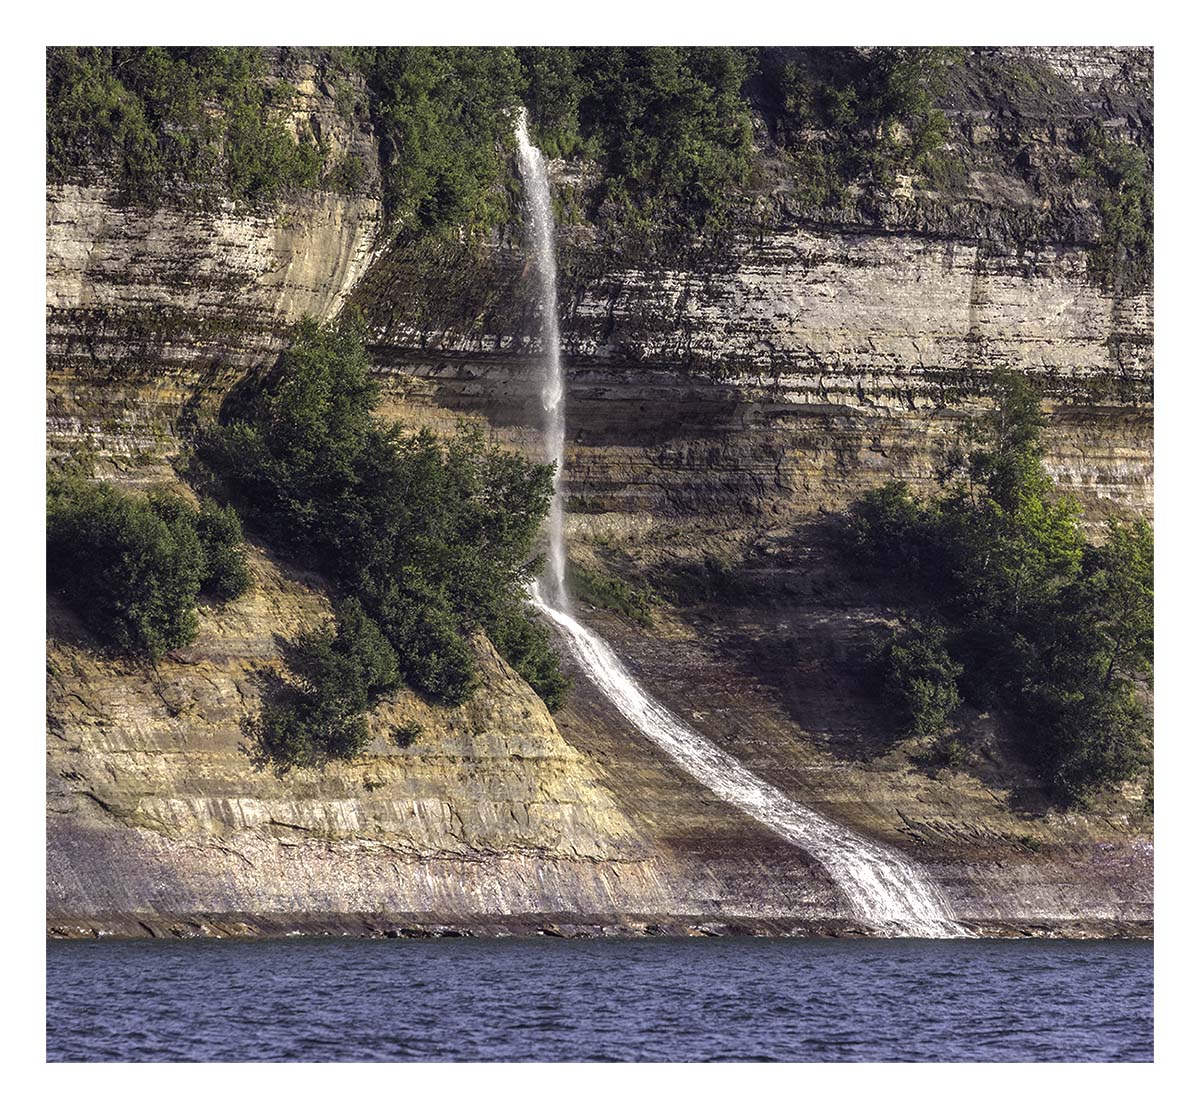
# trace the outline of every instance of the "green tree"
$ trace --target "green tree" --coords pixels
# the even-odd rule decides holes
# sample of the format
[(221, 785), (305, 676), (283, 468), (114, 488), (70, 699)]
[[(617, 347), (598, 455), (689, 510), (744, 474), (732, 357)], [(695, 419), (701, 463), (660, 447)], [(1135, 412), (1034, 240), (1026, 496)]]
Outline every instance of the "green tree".
[[(1030, 756), (1054, 794), (1067, 803), (1080, 804), (1098, 787), (1114, 784), (1134, 774), (1145, 762), (1149, 723), (1136, 685), (1151, 678), (1153, 625), (1152, 533), (1148, 524), (1111, 522), (1107, 542), (1094, 547), (1086, 542), (1076, 501), (1057, 494), (1041, 462), (1043, 417), (1038, 394), (1021, 375), (999, 371), (993, 381), (994, 409), (968, 433), (966, 448), (953, 453), (944, 470), (941, 494), (920, 500), (903, 483), (893, 483), (862, 498), (848, 514), (844, 543), (859, 565), (905, 584), (938, 609), (949, 629), (945, 643), (957, 667), (956, 687), (982, 708), (1002, 708), (1014, 716)], [(908, 675), (902, 670), (890, 695), (902, 703)]]
[(243, 544), (243, 535), (240, 520), (232, 506), (220, 506), (210, 497), (202, 500), (195, 522), (195, 530), (204, 554), (205, 566), (201, 586), (202, 591), (221, 601), (233, 599), (245, 592), (252, 582)]
[(576, 64), (583, 88), (579, 105), (580, 133), (587, 139), (594, 139), (602, 163), (603, 181), (598, 199), (601, 214), (614, 221), (649, 229), (663, 219), (695, 230), (719, 221), (733, 194), (748, 178), (751, 140), (748, 106), (740, 93), (749, 69), (746, 52), (728, 48), (619, 47), (579, 49)]
[(901, 735), (931, 736), (943, 728), (961, 701), (956, 682), (962, 672), (962, 666), (953, 660), (948, 649), (946, 630), (940, 625), (912, 622), (876, 644), (873, 653), (873, 660), (883, 700), (895, 716)]
[(1029, 634), (1063, 586), (1078, 576), (1086, 544), (1079, 523), (1079, 505), (1072, 497), (1056, 495), (1052, 480), (1041, 463), (1041, 437), (1044, 421), (1038, 394), (1023, 375), (1000, 369), (992, 375), (993, 410), (985, 420), (968, 428), (970, 452), (951, 459), (942, 475), (946, 493), (929, 509), (931, 522), (923, 565), (928, 584), (935, 585), (962, 619), (997, 623)]
[(371, 114), (379, 137), (384, 176), (384, 201), (389, 214), (405, 229), (432, 230), (461, 226), (472, 228), (493, 226), (508, 214), (507, 169), (504, 152), (512, 143), (512, 111), (516, 106), (520, 68), (512, 48), (448, 47), (387, 47), (365, 52), (362, 61), (371, 91)]
[(409, 434), (371, 414), (377, 391), (370, 377), (358, 322), (350, 319), (334, 326), (305, 321), (277, 370), (208, 443), (206, 453), (246, 500), (247, 510), (279, 547), (319, 567), (348, 596), (357, 597), (395, 650), (402, 679), (423, 692), (457, 704), (469, 696), (478, 681), (472, 634), (485, 629), (538, 692), (553, 700), (561, 681), (552, 655), (539, 647), (534, 632), (522, 629), (524, 586), (533, 569), (532, 548), (552, 490), (552, 467), (531, 464), (485, 440), (479, 428), (464, 427), (444, 441), (425, 430)]
[(1086, 550), (1082, 577), (1077, 595), (1070, 597), (1070, 608), (1087, 628), (1095, 644), (1096, 660), (1106, 687), (1122, 675), (1151, 676), (1153, 667), (1153, 533), (1147, 521), (1141, 519), (1126, 523), (1114, 518), (1109, 523), (1108, 540), (1104, 545)]
[(845, 519), (842, 541), (855, 561), (874, 566), (892, 565), (899, 577), (913, 581), (921, 581), (935, 573), (935, 569), (922, 564), (932, 554), (930, 510), (928, 506), (916, 496), (905, 482), (891, 481), (859, 498)]
[(396, 688), (399, 678), (396, 655), (380, 629), (353, 597), (336, 608), (335, 624), (304, 633), (284, 651), (290, 677), (273, 684), (260, 713), (246, 722), (246, 731), (257, 741), (260, 758), (281, 768), (321, 766), (331, 759), (351, 759), (360, 754), (371, 740), (365, 713), (378, 698)]
[(1091, 251), (1090, 265), (1092, 275), (1103, 285), (1137, 289), (1150, 284), (1153, 268), (1153, 175), (1150, 160), (1140, 147), (1111, 139), (1099, 125), (1093, 125), (1083, 134), (1079, 176), (1093, 184), (1097, 194), (1096, 203), (1101, 222), (1100, 240)]
[(583, 151), (585, 144), (580, 131), (580, 102), (585, 90), (584, 80), (578, 70), (579, 51), (568, 47), (539, 47), (517, 48), (516, 53), (521, 68), (520, 99), (529, 112), (535, 142), (548, 157), (569, 157)]
[(945, 89), (949, 70), (961, 61), (961, 50), (937, 47), (879, 47), (870, 49), (831, 48), (803, 51), (764, 47), (758, 51), (758, 67), (764, 85), (764, 109), (782, 146), (787, 150), (802, 178), (800, 183), (810, 202), (820, 206), (842, 203), (847, 185), (856, 184), (883, 191), (893, 189), (898, 174), (929, 167), (931, 155), (946, 142), (950, 128), (936, 101)]

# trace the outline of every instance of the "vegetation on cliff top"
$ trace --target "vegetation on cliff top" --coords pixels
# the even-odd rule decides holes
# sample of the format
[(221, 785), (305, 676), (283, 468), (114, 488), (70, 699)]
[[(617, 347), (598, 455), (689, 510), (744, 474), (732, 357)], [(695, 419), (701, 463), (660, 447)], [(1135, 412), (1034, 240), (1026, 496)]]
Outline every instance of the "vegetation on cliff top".
[(268, 81), (264, 53), (257, 47), (52, 47), (47, 54), (47, 175), (51, 181), (71, 180), (93, 164), (112, 171), (125, 201), (153, 205), (169, 193), (185, 193), (207, 203), (222, 195), (250, 205), (269, 204), (286, 188), (318, 185), (326, 154), (323, 144), (305, 128), (295, 138), (283, 121), (295, 90), (281, 81)]
[(452, 47), (382, 47), (356, 49), (350, 61), (366, 78), (370, 96), (370, 112), (379, 143), (386, 211), (404, 230), (434, 230), (446, 228), (491, 228), (508, 218), (514, 209), (507, 152), (513, 145), (512, 110), (516, 104), (521, 69), (510, 48)]
[(378, 137), (386, 209), (404, 230), (489, 229), (513, 218), (517, 193), (511, 158), (514, 113), (522, 103), (529, 108), (536, 137), (550, 156), (583, 156), (599, 162), (600, 180), (588, 200), (589, 214), (609, 223), (643, 231), (664, 224), (700, 228), (718, 217), (748, 173), (750, 148), (749, 108), (740, 95), (749, 63), (746, 52), (721, 48), (389, 47), (356, 49), (346, 58), (366, 79), (371, 96), (370, 113)]
[(751, 52), (730, 48), (623, 47), (601, 48), (536, 47), (519, 50), (526, 101), (540, 142), (552, 156), (583, 154), (599, 162), (601, 180), (592, 198), (593, 213), (602, 221), (647, 233), (667, 224), (697, 230), (720, 220), (749, 175), (752, 148), (749, 106), (741, 93), (753, 59)]
[[(333, 326), (306, 320), (276, 370), (247, 397), (226, 424), (207, 435), (202, 453), (236, 493), (247, 515), (281, 550), (325, 573), (346, 597), (355, 599), (353, 637), (342, 616), (333, 639), (305, 641), (296, 648), (301, 685), (288, 702), (298, 712), (308, 712), (366, 657), (379, 672), (392, 672), (416, 690), (453, 704), (467, 699), (479, 680), (471, 633), (480, 627), (553, 710), (567, 689), (544, 630), (530, 620), (524, 600), (524, 584), (536, 565), (531, 551), (552, 490), (552, 467), (528, 463), (486, 441), (479, 430), (465, 427), (443, 442), (426, 430), (410, 433), (371, 415), (378, 388), (370, 376), (359, 323), (351, 318)], [(331, 738), (330, 750), (347, 750), (360, 731), (354, 717), (386, 686), (377, 680), (355, 679), (348, 688), (365, 690), (339, 706), (338, 713), (313, 713), (315, 733)], [(296, 713), (282, 708), (264, 716), (258, 730), (279, 731)]]
[(156, 660), (167, 652), (192, 642), (197, 630), (196, 602), (203, 593), (221, 602), (244, 593), (250, 582), (237, 514), (205, 498), (198, 511), (179, 496), (160, 491), (144, 497), (74, 475), (53, 475), (48, 482), (47, 529), (47, 564), (49, 584), (65, 596), (90, 630), (106, 643), (124, 653)]
[(934, 103), (945, 90), (949, 67), (962, 63), (962, 49), (933, 47), (882, 47), (867, 51), (850, 48), (830, 48), (817, 51), (759, 50), (758, 58), (761, 81), (760, 105), (781, 147), (795, 165), (806, 202), (818, 207), (840, 206), (851, 184), (889, 192), (896, 184), (898, 173), (921, 171), (933, 175), (946, 167), (933, 157), (948, 137), (947, 117)]
[[(749, 57), (742, 51), (713, 48), (595, 48), (365, 47), (328, 50), (332, 69), (367, 82), (367, 112), (377, 140), (386, 211), (405, 232), (493, 228), (513, 216), (516, 187), (511, 160), (513, 112), (526, 99), (552, 153), (584, 153), (599, 160), (604, 173), (592, 207), (614, 220), (644, 228), (663, 220), (699, 227), (719, 211), (748, 172), (750, 140), (747, 106), (740, 95)], [(287, 124), (297, 90), (269, 74), (261, 48), (67, 47), (48, 50), (47, 170), (50, 181), (70, 180), (97, 164), (114, 173), (125, 201), (154, 205), (170, 193), (210, 201), (218, 195), (261, 208), (290, 188), (323, 186), (351, 192), (360, 188), (364, 169), (349, 159), (332, 165), (328, 145), (301, 120), (295, 136)], [(346, 81), (336, 79), (338, 109), (353, 122), (359, 106)]]
[(925, 608), (935, 610), (945, 626), (910, 624), (879, 648), (881, 691), (908, 730), (928, 734), (944, 726), (960, 697), (981, 708), (1002, 710), (1013, 718), (1028, 754), (1057, 799), (1082, 804), (1095, 789), (1124, 781), (1146, 766), (1150, 723), (1141, 688), (1151, 680), (1153, 655), (1153, 536), (1148, 523), (1109, 521), (1107, 542), (1094, 547), (1085, 540), (1075, 500), (1054, 495), (1053, 482), (1040, 462), (1042, 417), (1037, 395), (1021, 375), (1002, 372), (995, 381), (997, 405), (989, 419), (972, 431), (969, 447), (948, 459), (938, 496), (920, 499), (902, 482), (893, 482), (864, 497), (850, 511), (844, 541), (856, 564), (909, 586)]
[[(222, 196), (253, 207), (268, 207), (290, 188), (319, 187), (352, 193), (375, 187), (375, 170), (364, 165), (368, 130), (375, 145), (385, 210), (393, 229), (407, 236), (446, 232), (470, 238), (513, 224), (520, 206), (511, 135), (515, 110), (527, 105), (535, 138), (549, 156), (579, 159), (579, 176), (559, 189), (562, 219), (590, 219), (616, 243), (644, 243), (721, 228), (751, 210), (782, 163), (786, 203), (811, 216), (840, 219), (851, 205), (869, 220), (893, 202), (901, 174), (952, 197), (967, 182), (967, 165), (1020, 178), (1041, 203), (1015, 221), (1027, 238), (1043, 220), (1073, 238), (1082, 213), (1094, 211), (1101, 223), (1091, 271), (1098, 282), (1136, 290), (1149, 282), (1152, 256), (1151, 162), (1147, 150), (1107, 135), (1101, 126), (1064, 116), (1062, 142), (1079, 152), (1068, 164), (1031, 162), (1018, 111), (1016, 130), (976, 149), (959, 122), (952, 128), (943, 105), (974, 105), (980, 96), (1021, 98), (1039, 81), (1036, 63), (953, 48), (415, 47), (287, 48), (269, 65), (263, 48), (67, 47), (48, 50), (47, 169), (51, 182), (84, 177), (97, 165), (115, 175), (123, 200), (152, 205), (171, 195), (208, 203)], [(307, 60), (360, 146), (335, 156), (328, 137), (298, 108), (297, 90), (283, 77)], [(1028, 110), (1045, 113), (1072, 91), (1058, 87)], [(757, 157), (751, 131), (757, 117), (770, 139)]]

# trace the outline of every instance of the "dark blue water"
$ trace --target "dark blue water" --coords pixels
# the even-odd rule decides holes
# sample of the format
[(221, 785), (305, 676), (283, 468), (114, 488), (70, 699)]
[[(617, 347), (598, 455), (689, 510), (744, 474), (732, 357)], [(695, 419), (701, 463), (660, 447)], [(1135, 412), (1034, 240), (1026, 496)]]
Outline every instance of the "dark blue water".
[(925, 1061), (1148, 1060), (1152, 1058), (1152, 944), (1142, 942), (730, 939), (508, 940), (59, 941), (48, 945), (47, 1055), (50, 1060), (658, 1060)]

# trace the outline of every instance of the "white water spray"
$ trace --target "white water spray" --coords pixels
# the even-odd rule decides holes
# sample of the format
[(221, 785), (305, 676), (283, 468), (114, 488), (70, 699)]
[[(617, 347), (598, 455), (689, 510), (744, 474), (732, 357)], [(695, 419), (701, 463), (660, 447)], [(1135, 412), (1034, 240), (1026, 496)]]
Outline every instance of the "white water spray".
[(561, 482), (565, 436), (565, 391), (559, 348), (553, 213), (543, 155), (530, 141), (523, 109), (517, 123), (521, 174), (529, 204), (531, 245), (539, 282), (542, 316), (544, 439), (547, 456), (557, 464), (554, 491), (549, 517), (549, 559), (543, 579), (531, 587), (531, 603), (561, 631), (571, 652), (589, 680), (629, 722), (707, 789), (803, 850), (824, 867), (845, 898), (853, 916), (877, 932), (890, 935), (954, 937), (966, 934), (952, 922), (940, 892), (918, 867), (893, 850), (850, 831), (803, 806), (752, 773), (643, 690), (603, 639), (569, 615), (565, 582), (565, 547)]

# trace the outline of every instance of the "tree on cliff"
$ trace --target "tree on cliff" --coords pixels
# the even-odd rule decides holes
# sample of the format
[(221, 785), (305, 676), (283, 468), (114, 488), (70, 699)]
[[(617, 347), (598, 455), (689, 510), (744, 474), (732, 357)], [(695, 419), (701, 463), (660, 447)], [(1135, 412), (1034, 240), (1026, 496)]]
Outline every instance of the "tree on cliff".
[[(983, 422), (968, 429), (966, 448), (952, 453), (941, 475), (942, 492), (928, 499), (918, 498), (904, 483), (893, 482), (859, 500), (848, 513), (845, 542), (856, 563), (909, 585), (924, 605), (935, 608), (948, 627), (946, 648), (961, 673), (954, 682), (963, 696), (982, 708), (1001, 708), (1014, 718), (1029, 754), (1055, 796), (1068, 803), (1083, 803), (1096, 788), (1125, 780), (1146, 763), (1149, 719), (1138, 688), (1151, 680), (1153, 628), (1153, 534), (1147, 523), (1109, 521), (1107, 542), (1095, 547), (1086, 542), (1077, 502), (1057, 493), (1041, 461), (1043, 417), (1037, 393), (1022, 375), (1001, 370), (993, 378), (994, 409)], [(900, 711), (919, 691), (904, 673), (888, 674), (882, 686)], [(885, 657), (905, 659), (914, 649), (910, 641), (903, 652), (893, 645)]]
[(203, 593), (221, 602), (240, 595), (250, 584), (239, 521), (235, 513), (205, 498), (198, 511), (180, 496), (160, 490), (147, 497), (88, 480), (77, 473), (49, 478), (47, 513), (47, 578), (100, 639), (121, 652), (154, 660), (194, 639), (198, 628), (196, 602)]
[(412, 687), (453, 704), (466, 700), (479, 680), (470, 635), (481, 627), (552, 708), (560, 704), (566, 685), (543, 630), (528, 620), (523, 588), (535, 566), (532, 549), (552, 491), (552, 467), (530, 463), (487, 442), (479, 429), (464, 426), (444, 441), (427, 430), (408, 432), (373, 415), (379, 388), (370, 375), (359, 320), (351, 318), (327, 326), (306, 319), (276, 369), (243, 401), (240, 410), (206, 438), (202, 452), (242, 499), (247, 516), (282, 550), (324, 572), (345, 596), (360, 601), (362, 618), (375, 623), (395, 656), (398, 675)]

